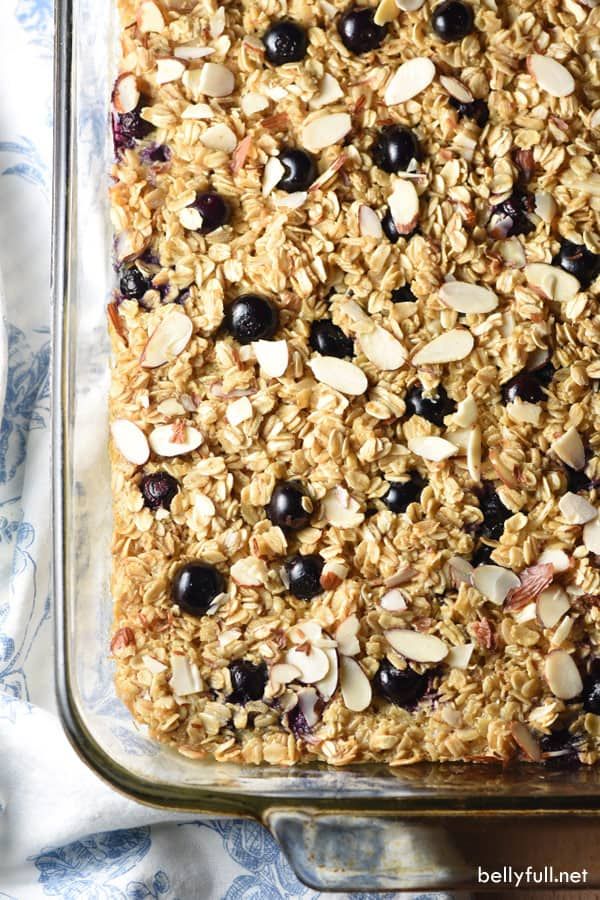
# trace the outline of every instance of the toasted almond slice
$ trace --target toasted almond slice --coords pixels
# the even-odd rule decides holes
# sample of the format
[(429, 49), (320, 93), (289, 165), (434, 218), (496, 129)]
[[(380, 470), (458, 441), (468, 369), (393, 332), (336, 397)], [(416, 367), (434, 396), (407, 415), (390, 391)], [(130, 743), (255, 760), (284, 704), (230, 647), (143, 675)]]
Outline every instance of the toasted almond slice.
[(583, 688), (582, 679), (576, 664), (570, 654), (563, 650), (553, 650), (547, 655), (544, 666), (544, 673), (550, 689), (554, 696), (563, 700), (573, 699), (579, 695)]
[(121, 114), (132, 112), (137, 106), (140, 100), (140, 92), (137, 83), (137, 78), (132, 72), (125, 72), (120, 74), (115, 83), (112, 96), (112, 100), (116, 110)]
[(597, 511), (593, 505), (584, 498), (577, 494), (572, 492), (568, 492), (562, 496), (558, 504), (560, 510), (566, 520), (569, 524), (580, 525), (588, 523), (597, 518)]
[(458, 403), (456, 412), (453, 417), (453, 423), (462, 428), (472, 428), (478, 420), (478, 411), (477, 404), (473, 396), (469, 394), (463, 400)]
[(293, 644), (303, 644), (307, 642), (314, 644), (322, 638), (322, 627), (316, 620), (305, 620), (292, 627), (289, 632), (289, 637)]
[(281, 686), (300, 679), (302, 673), (297, 667), (286, 663), (276, 663), (270, 670), (269, 675), (271, 683), (276, 686)]
[(201, 692), (204, 688), (203, 681), (196, 663), (191, 662), (187, 657), (179, 654), (172, 654), (170, 658), (171, 672), (171, 677), (169, 681), (169, 685), (175, 694), (182, 697)]
[(383, 594), (379, 602), (381, 607), (391, 612), (400, 612), (407, 609), (407, 605), (404, 593), (398, 588), (392, 588)]
[(198, 103), (196, 104), (190, 104), (182, 111), (182, 119), (202, 120), (214, 118), (214, 112), (209, 105), (205, 103)]
[(308, 150), (315, 153), (340, 142), (350, 132), (352, 125), (351, 116), (346, 113), (333, 113), (321, 116), (304, 125), (302, 129), (302, 145)]
[(383, 231), (380, 220), (374, 210), (363, 204), (359, 205), (358, 218), (359, 229), (361, 236), (379, 239), (383, 236)]
[(341, 656), (340, 661), (340, 682), (343, 701), (347, 709), (356, 712), (361, 712), (369, 706), (372, 698), (372, 691), (370, 681), (358, 663), (353, 658)]
[(451, 646), (445, 659), (445, 662), (449, 667), (464, 670), (468, 667), (475, 645), (471, 643), (461, 645)]
[(417, 662), (439, 662), (447, 656), (449, 648), (447, 644), (436, 636), (410, 629), (391, 629), (383, 633), (389, 644), (399, 653), (407, 659)]
[(506, 411), (509, 418), (513, 421), (519, 424), (531, 424), (535, 426), (539, 425), (542, 412), (542, 408), (538, 405), (527, 401), (524, 401), (517, 397), (516, 399), (506, 405)]
[(396, 0), (380, 0), (374, 16), (374, 24), (381, 26), (392, 21), (398, 17), (399, 13), (399, 9), (396, 3)]
[(198, 85), (200, 92), (212, 97), (218, 98), (228, 96), (232, 94), (235, 86), (235, 80), (233, 72), (223, 64), (208, 62), (203, 65), (199, 79)]
[(283, 195), (275, 198), (275, 205), (279, 208), (296, 209), (301, 207), (306, 201), (308, 197), (308, 192), (304, 191), (305, 192), (295, 192)]
[(345, 301), (341, 307), (342, 312), (346, 314), (353, 322), (364, 322), (366, 323), (371, 321), (369, 316), (357, 302), (352, 299)]
[(557, 211), (557, 206), (555, 201), (551, 194), (540, 192), (536, 192), (534, 197), (535, 203), (535, 212), (543, 221), (549, 224), (552, 222), (556, 215)]
[(145, 368), (155, 368), (173, 360), (185, 350), (191, 338), (193, 330), (192, 320), (183, 312), (171, 312), (163, 318), (153, 332), (146, 344), (140, 360), (140, 365)]
[(210, 149), (217, 150), (227, 153), (232, 153), (237, 145), (237, 137), (234, 131), (226, 124), (221, 123), (208, 127), (200, 136), (200, 140), (203, 145)]
[(535, 79), (542, 90), (557, 98), (569, 96), (575, 89), (575, 80), (567, 68), (556, 60), (550, 57), (539, 54), (533, 54), (527, 58), (527, 66), (530, 73)]
[(189, 60), (195, 60), (204, 58), (211, 55), (215, 52), (214, 48), (205, 46), (189, 45), (181, 45), (173, 49), (173, 54), (176, 58), (188, 61)]
[(434, 63), (428, 57), (416, 57), (405, 62), (398, 68), (388, 83), (384, 95), (384, 101), (387, 106), (395, 105), (406, 102), (416, 96), (428, 87), (435, 77), (436, 71)]
[(317, 380), (343, 393), (353, 396), (357, 396), (364, 393), (368, 386), (368, 381), (363, 371), (357, 365), (336, 357), (324, 356), (317, 356), (307, 362)]
[(512, 237), (499, 242), (498, 248), (503, 260), (509, 267), (521, 269), (526, 266), (526, 260), (525, 251), (521, 242), (517, 237)]
[(147, 438), (143, 431), (134, 423), (125, 419), (115, 419), (111, 425), (111, 434), (116, 447), (123, 457), (130, 462), (136, 465), (142, 465), (146, 463), (150, 454), (150, 450)]
[(145, 655), (141, 657), (145, 667), (145, 668), (149, 670), (153, 675), (157, 675), (168, 669), (168, 667), (160, 661), (149, 655)]
[(275, 188), (279, 183), (285, 174), (285, 168), (277, 156), (272, 156), (267, 161), (263, 170), (262, 191), (262, 196), (267, 197)]
[(553, 585), (540, 593), (537, 598), (536, 603), (536, 608), (537, 616), (541, 624), (546, 628), (553, 628), (570, 608), (570, 602), (567, 593), (558, 585)]
[(338, 646), (339, 653), (345, 656), (354, 656), (360, 652), (360, 644), (357, 637), (359, 629), (359, 621), (356, 615), (353, 614), (344, 620), (336, 629), (335, 636)]
[(216, 510), (213, 501), (205, 494), (200, 493), (195, 496), (194, 503), (194, 512), (200, 516), (209, 518), (215, 515)]
[(179, 59), (172, 57), (164, 57), (157, 60), (156, 80), (158, 84), (165, 84), (180, 80), (186, 68), (184, 63)]
[(211, 17), (209, 21), (209, 29), (211, 37), (215, 39), (222, 35), (225, 29), (226, 20), (225, 17), (225, 11), (224, 7), (218, 7), (215, 13)]
[(452, 556), (448, 562), (454, 584), (458, 587), (462, 583), (470, 584), (472, 581), (472, 577), (475, 570), (471, 563), (467, 560), (458, 556)]
[(140, 33), (144, 34), (154, 32), (161, 32), (165, 27), (165, 20), (160, 8), (153, 0), (143, 0), (138, 7), (137, 18), (137, 23)]
[(451, 76), (441, 75), (439, 79), (440, 82), (449, 95), (453, 97), (462, 103), (469, 103), (473, 101), (473, 95), (469, 89), (459, 80)]
[(185, 229), (193, 231), (202, 229), (203, 218), (199, 210), (192, 206), (181, 209), (178, 214), (178, 218), (180, 223)]
[(407, 12), (418, 11), (424, 4), (425, 0), (395, 0), (400, 10)]
[(334, 590), (344, 581), (348, 574), (349, 568), (345, 563), (335, 559), (326, 562), (322, 570), (319, 581), (322, 588), (327, 591)]
[(547, 263), (529, 263), (524, 270), (527, 281), (532, 287), (536, 288), (548, 299), (559, 302), (566, 302), (574, 298), (580, 289), (580, 283), (575, 277), (561, 268)]
[(253, 418), (253, 408), (251, 403), (247, 397), (242, 397), (229, 403), (226, 409), (226, 417), (231, 425), (236, 426), (245, 421)]
[(520, 587), (521, 583), (517, 575), (508, 569), (495, 565), (482, 565), (475, 568), (472, 578), (473, 585), (487, 599), (494, 604), (499, 606), (503, 604), (510, 592)]
[(356, 527), (362, 523), (364, 519), (364, 515), (359, 512), (360, 508), (359, 503), (351, 497), (345, 489), (339, 486), (333, 488), (328, 491), (323, 500), (323, 514), (328, 523), (335, 527), (344, 528), (351, 528)]
[(562, 620), (551, 635), (550, 642), (552, 647), (559, 647), (567, 641), (569, 637), (573, 624), (573, 619), (569, 616), (564, 616)]
[(400, 179), (396, 183), (392, 193), (388, 199), (389, 210), (396, 229), (399, 235), (409, 234), (414, 230), (419, 218), (419, 198), (413, 183), (406, 180)]
[(152, 451), (159, 456), (168, 457), (183, 455), (197, 449), (204, 441), (203, 435), (193, 427), (184, 425), (180, 430), (177, 425), (168, 424), (155, 427), (148, 439)]
[(431, 461), (441, 461), (456, 455), (458, 449), (452, 442), (436, 436), (422, 435), (413, 438), (408, 441), (408, 447), (411, 452), (418, 456)]
[(511, 733), (515, 742), (529, 759), (534, 762), (540, 762), (542, 758), (539, 742), (535, 739), (531, 732), (523, 723), (517, 722), (511, 723)]
[(471, 430), (467, 448), (467, 468), (470, 476), (474, 481), (479, 482), (481, 478), (482, 442), (481, 428), (477, 426)]
[(567, 465), (576, 470), (580, 470), (584, 468), (586, 464), (585, 449), (581, 438), (576, 428), (570, 427), (562, 436), (554, 441), (551, 446), (551, 450)]
[(268, 99), (259, 93), (255, 92), (249, 92), (243, 95), (240, 102), (242, 110), (246, 116), (251, 116), (268, 108), (269, 104)]
[(494, 291), (485, 287), (461, 281), (445, 282), (440, 289), (439, 294), (442, 301), (453, 309), (464, 314), (483, 314), (493, 311), (498, 305), (498, 298)]
[(327, 700), (333, 696), (337, 687), (339, 671), (337, 650), (334, 648), (326, 648), (323, 650), (329, 661), (329, 670), (326, 676), (315, 683), (315, 686), (324, 699)]
[(265, 585), (268, 574), (266, 563), (261, 559), (249, 556), (236, 561), (231, 567), (230, 572), (231, 578), (240, 586), (252, 587)]
[(535, 598), (552, 583), (554, 575), (553, 567), (549, 564), (536, 564), (526, 568), (521, 572), (519, 577), (520, 583), (519, 587), (511, 591), (505, 603), (505, 609), (509, 610), (520, 609)]
[(288, 345), (286, 340), (273, 341), (267, 340), (260, 340), (252, 343), (252, 346), (256, 357), (262, 372), (271, 377), (278, 378), (284, 375), (289, 363), (289, 354)]
[(285, 657), (285, 662), (294, 666), (301, 671), (300, 679), (303, 683), (310, 684), (315, 683), (325, 678), (329, 671), (330, 663), (328, 658), (323, 649), (311, 645), (305, 649), (299, 649), (294, 647), (287, 650)]
[(538, 559), (537, 564), (551, 564), (554, 572), (557, 573), (567, 571), (570, 567), (570, 560), (567, 554), (563, 550), (554, 548), (547, 548), (542, 553)]
[(590, 553), (600, 554), (600, 519), (597, 515), (594, 519), (589, 521), (584, 525), (582, 538), (584, 545)]
[(363, 352), (372, 364), (382, 371), (394, 371), (398, 369), (406, 362), (407, 352), (401, 343), (388, 331), (379, 325), (375, 325), (371, 330), (359, 335), (358, 341)]
[(298, 693), (298, 706), (308, 726), (312, 728), (319, 722), (319, 716), (316, 710), (316, 706), (318, 701), (318, 696), (314, 687), (301, 689)]
[(319, 93), (314, 96), (310, 101), (309, 106), (314, 109), (319, 109), (342, 98), (344, 95), (337, 79), (325, 71), (319, 87)]
[(412, 358), (412, 364), (416, 366), (447, 363), (464, 359), (470, 354), (474, 346), (474, 337), (467, 329), (456, 328), (443, 333), (420, 349)]
[(528, 603), (520, 609), (512, 610), (513, 617), (518, 624), (522, 624), (533, 621), (537, 619), (537, 609), (536, 602), (533, 601)]
[(417, 571), (410, 566), (403, 566), (393, 575), (386, 578), (383, 583), (386, 588), (392, 588), (409, 582), (417, 575)]
[(460, 429), (454, 429), (451, 431), (446, 431), (445, 438), (455, 445), (463, 454), (466, 454), (471, 436), (472, 430), (471, 428), (462, 428)]

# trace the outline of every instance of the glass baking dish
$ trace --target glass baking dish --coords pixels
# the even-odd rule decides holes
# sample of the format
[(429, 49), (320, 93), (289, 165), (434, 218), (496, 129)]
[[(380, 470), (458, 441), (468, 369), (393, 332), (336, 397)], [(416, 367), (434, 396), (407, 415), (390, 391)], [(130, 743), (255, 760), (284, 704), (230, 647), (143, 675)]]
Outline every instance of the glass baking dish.
[[(190, 812), (252, 816), (264, 821), (279, 839), (300, 878), (318, 889), (357, 890), (451, 888), (475, 885), (477, 865), (493, 862), (493, 843), (488, 836), (499, 815), (510, 821), (514, 847), (510, 863), (527, 862), (527, 842), (520, 837), (523, 822), (535, 815), (538, 834), (560, 827), (569, 811), (593, 817), (600, 806), (599, 770), (555, 771), (530, 766), (507, 770), (487, 765), (415, 766), (390, 770), (369, 766), (335, 769), (318, 766), (291, 769), (255, 768), (191, 761), (149, 741), (115, 696), (108, 651), (111, 604), (109, 588), (111, 515), (107, 446), (108, 345), (105, 311), (114, 276), (111, 263), (112, 243), (106, 188), (112, 149), (108, 127), (110, 90), (116, 64), (117, 32), (113, 0), (57, 0), (53, 281), (54, 310), (53, 429), (54, 594), (56, 603), (57, 691), (65, 729), (83, 760), (117, 790), (153, 806)], [(589, 858), (590, 884), (600, 884), (600, 864)]]

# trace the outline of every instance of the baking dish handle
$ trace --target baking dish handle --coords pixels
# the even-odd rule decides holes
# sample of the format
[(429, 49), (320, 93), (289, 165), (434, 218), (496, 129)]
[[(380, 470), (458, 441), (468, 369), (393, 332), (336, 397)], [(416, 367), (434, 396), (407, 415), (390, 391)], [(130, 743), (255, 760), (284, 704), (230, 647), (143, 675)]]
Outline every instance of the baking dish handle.
[(265, 822), (281, 846), (299, 880), (313, 889), (324, 891), (438, 890), (460, 887), (472, 880), (472, 872), (452, 843), (448, 829), (441, 826), (433, 819), (392, 817), (373, 815), (344, 815), (273, 808), (265, 813)]

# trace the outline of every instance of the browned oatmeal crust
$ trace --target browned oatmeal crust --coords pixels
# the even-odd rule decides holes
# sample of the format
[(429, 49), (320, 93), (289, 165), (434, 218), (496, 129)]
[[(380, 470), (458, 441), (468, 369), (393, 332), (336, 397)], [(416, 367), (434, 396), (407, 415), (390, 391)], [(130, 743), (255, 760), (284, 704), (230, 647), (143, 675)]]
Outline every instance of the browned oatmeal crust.
[[(108, 309), (112, 342), (111, 451), (114, 506), (114, 631), (111, 646), (119, 695), (151, 735), (192, 758), (289, 765), (317, 759), (336, 765), (373, 760), (399, 766), (421, 760), (554, 759), (555, 755), (596, 763), (600, 743), (600, 694), (593, 662), (600, 653), (600, 524), (596, 521), (600, 472), (600, 325), (597, 290), (600, 98), (599, 9), (583, 1), (473, 0), (474, 28), (463, 40), (444, 44), (430, 26), (435, 3), (381, 1), (377, 16), (388, 28), (379, 48), (357, 56), (345, 49), (336, 26), (347, 0), (233, 0), (220, 7), (215, 0), (119, 0), (122, 23), (120, 74), (113, 98), (117, 154), (110, 191), (117, 263), (137, 279), (138, 300), (116, 293)], [(279, 312), (279, 326), (267, 348), (238, 342), (222, 323), (226, 305), (247, 292), (268, 298)], [(205, 615), (187, 615), (172, 600), (172, 583), (181, 565), (199, 559), (221, 571), (226, 589)], [(397, 123), (415, 131), (422, 157), (393, 175), (374, 164), (371, 148), (382, 127)], [(277, 481), (300, 481), (313, 507), (309, 525), (298, 531), (282, 530), (264, 512)], [(307, 30), (308, 50), (301, 62), (269, 65), (261, 38), (272, 23), (288, 16)], [(307, 191), (282, 192), (277, 156), (285, 145), (314, 150), (319, 176)], [(283, 563), (297, 553), (322, 556), (321, 593), (306, 601), (291, 594)], [(355, 343), (352, 360), (320, 356), (308, 343), (312, 321), (330, 318)], [(268, 677), (263, 698), (232, 703), (231, 662), (265, 664)], [(229, 222), (206, 235), (194, 201), (208, 189), (224, 197), (232, 210)], [(175, 478), (177, 492), (156, 509), (144, 499), (141, 479), (159, 471)], [(395, 513), (382, 500), (389, 486), (419, 474), (416, 502)], [(437, 423), (413, 413), (417, 386), (430, 398), (443, 386), (450, 399)], [(382, 664), (405, 673), (414, 691), (389, 703), (381, 688)], [(588, 267), (576, 281), (558, 263), (568, 241), (584, 246)], [(525, 369), (536, 370), (537, 398), (500, 388)], [(460, 103), (487, 103), (490, 120), (481, 126)], [(392, 243), (379, 224), (389, 210), (398, 241)], [(408, 286), (413, 296), (393, 303), (393, 292)], [(394, 80), (396, 69), (412, 59), (420, 61)]]

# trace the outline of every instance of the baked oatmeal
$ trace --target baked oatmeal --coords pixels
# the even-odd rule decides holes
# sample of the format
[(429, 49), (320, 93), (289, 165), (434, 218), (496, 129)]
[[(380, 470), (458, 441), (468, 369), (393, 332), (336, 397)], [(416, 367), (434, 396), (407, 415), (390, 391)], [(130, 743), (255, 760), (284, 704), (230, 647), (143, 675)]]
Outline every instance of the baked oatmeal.
[(600, 753), (600, 323), (597, 291), (600, 271), (598, 136), (600, 125), (600, 11), (587, 1), (381, 0), (378, 6), (349, 6), (346, 0), (234, 0), (220, 7), (215, 0), (120, 0), (122, 54), (113, 96), (114, 163), (111, 196), (119, 286), (109, 307), (112, 340), (111, 449), (114, 502), (114, 654), (118, 692), (139, 724), (187, 757), (287, 765), (318, 759), (337, 766), (370, 760), (399, 765), (425, 760), (528, 760), (550, 764), (595, 763)]

